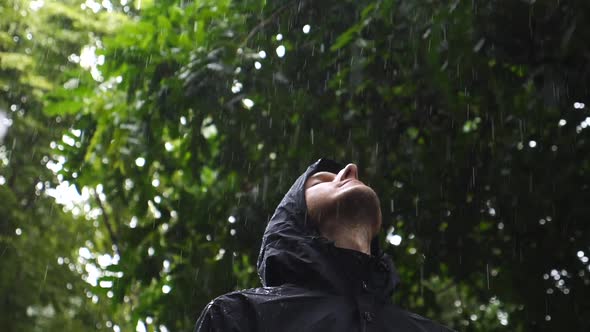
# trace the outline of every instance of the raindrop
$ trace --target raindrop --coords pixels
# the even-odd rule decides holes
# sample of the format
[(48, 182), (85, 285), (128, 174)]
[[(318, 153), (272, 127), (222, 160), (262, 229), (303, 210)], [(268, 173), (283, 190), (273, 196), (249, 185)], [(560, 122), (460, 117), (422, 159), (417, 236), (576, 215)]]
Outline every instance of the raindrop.
[(144, 166), (146, 161), (143, 157), (140, 157), (135, 160), (135, 164), (139, 167), (143, 167)]
[(487, 286), (488, 291), (490, 288), (490, 280), (489, 276), (490, 276), (489, 268), (489, 264), (486, 264), (486, 270)]
[(538, 145), (537, 144), (536, 141), (532, 140), (530, 141), (529, 142), (529, 147), (534, 148)]
[(279, 41), (281, 41), (283, 39), (283, 35), (281, 34), (277, 34), (276, 36), (276, 40)]
[(558, 123), (559, 126), (562, 127), (566, 125), (567, 123), (568, 122), (564, 119), (560, 119)]
[(232, 87), (231, 86), (231, 91), (234, 93), (238, 93), (242, 90), (243, 86), (242, 83), (238, 82), (239, 81), (234, 81)]
[(99, 286), (102, 288), (111, 288), (113, 284), (113, 282), (109, 280), (102, 280), (99, 282)]
[(137, 324), (136, 325), (136, 332), (147, 332), (146, 326), (145, 325), (142, 320), (138, 320)]
[(131, 228), (135, 228), (137, 226), (138, 222), (138, 221), (137, 217), (133, 216), (130, 221), (129, 226)]
[(164, 260), (162, 264), (163, 265), (163, 269), (165, 272), (169, 272), (170, 270), (170, 261), (166, 260)]
[(308, 34), (310, 32), (310, 28), (311, 28), (309, 24), (307, 24), (303, 26), (302, 30), (304, 34)]
[(551, 316), (550, 315), (546, 315), (545, 318), (546, 321), (550, 321), (551, 320)]
[(279, 45), (276, 49), (276, 54), (280, 57), (282, 58), (285, 54), (286, 53), (286, 49), (284, 45)]
[(173, 150), (173, 144), (171, 142), (166, 142), (165, 145), (166, 152), (167, 151), (169, 152)]
[(217, 261), (222, 259), (223, 258), (226, 251), (224, 248), (220, 248), (217, 254), (214, 259), (215, 260)]
[(402, 237), (400, 235), (394, 234), (396, 235), (392, 234), (387, 236), (387, 241), (391, 244), (395, 246), (399, 246), (400, 245), (402, 241)]
[(233, 216), (229, 216), (228, 218), (228, 222), (232, 224), (236, 222), (236, 218)]
[(578, 251), (577, 254), (578, 257), (580, 258), (584, 257), (585, 253), (582, 251)]
[(259, 51), (258, 56), (262, 59), (266, 58), (266, 52), (264, 50), (260, 50), (262, 51)]
[(479, 52), (485, 43), (485, 38), (481, 38), (473, 48), (474, 53), (475, 52)]
[(262, 64), (260, 62), (256, 61), (254, 64), (255, 69), (259, 70), (260, 68), (261, 70)]
[(254, 103), (251, 99), (245, 98), (241, 100), (243, 105), (246, 109), (250, 109), (255, 105)]
[(22, 230), (20, 228), (16, 228), (15, 232), (17, 236), (20, 236), (22, 234)]

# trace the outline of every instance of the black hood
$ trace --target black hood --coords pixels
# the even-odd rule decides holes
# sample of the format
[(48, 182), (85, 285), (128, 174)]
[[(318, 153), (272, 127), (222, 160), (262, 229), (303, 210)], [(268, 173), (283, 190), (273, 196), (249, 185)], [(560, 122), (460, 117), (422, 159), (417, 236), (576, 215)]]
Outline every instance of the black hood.
[(377, 237), (371, 242), (371, 256), (353, 250), (338, 248), (330, 241), (322, 236), (308, 216), (305, 195), (304, 185), (307, 179), (315, 173), (322, 171), (338, 173), (344, 166), (330, 159), (321, 159), (310, 165), (307, 169), (295, 182), (281, 201), (270, 220), (263, 236), (261, 248), (257, 263), (258, 273), (263, 285), (268, 287), (292, 284), (321, 289), (332, 292), (341, 293), (354, 292), (359, 279), (364, 280), (371, 279), (373, 284), (378, 284), (381, 297), (390, 298), (399, 281), (398, 277), (391, 259), (380, 250)]

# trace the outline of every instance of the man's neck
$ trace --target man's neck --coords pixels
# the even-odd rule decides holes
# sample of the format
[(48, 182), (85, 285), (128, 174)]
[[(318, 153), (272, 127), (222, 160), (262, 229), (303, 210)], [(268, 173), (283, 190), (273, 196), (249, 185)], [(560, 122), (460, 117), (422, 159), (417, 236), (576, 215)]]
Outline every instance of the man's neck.
[(332, 241), (334, 241), (336, 247), (349, 249), (358, 251), (368, 255), (371, 254), (370, 246), (372, 238), (372, 233), (369, 225), (365, 224), (355, 224), (357, 225), (341, 223), (334, 227), (330, 227), (329, 229), (321, 230), (322, 235)]

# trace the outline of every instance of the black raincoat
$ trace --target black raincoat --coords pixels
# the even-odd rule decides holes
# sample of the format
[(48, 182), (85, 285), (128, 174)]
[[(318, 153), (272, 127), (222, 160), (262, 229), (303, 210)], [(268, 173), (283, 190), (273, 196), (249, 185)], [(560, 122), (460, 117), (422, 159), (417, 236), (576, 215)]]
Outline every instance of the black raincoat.
[(232, 332), (259, 331), (275, 331), (279, 332), (304, 331), (448, 331), (451, 330), (421, 316), (407, 311), (392, 303), (392, 295), (399, 280), (390, 258), (380, 250), (377, 241), (373, 241), (370, 256), (356, 251), (334, 247), (333, 243), (322, 237), (308, 217), (304, 193), (304, 182), (313, 174), (320, 171), (339, 172), (342, 167), (329, 159), (320, 159), (309, 167), (296, 181), (280, 203), (268, 224), (262, 240), (262, 244), (257, 264), (258, 272), (264, 287), (228, 293), (213, 300), (206, 307), (196, 323), (195, 332), (222, 331)]

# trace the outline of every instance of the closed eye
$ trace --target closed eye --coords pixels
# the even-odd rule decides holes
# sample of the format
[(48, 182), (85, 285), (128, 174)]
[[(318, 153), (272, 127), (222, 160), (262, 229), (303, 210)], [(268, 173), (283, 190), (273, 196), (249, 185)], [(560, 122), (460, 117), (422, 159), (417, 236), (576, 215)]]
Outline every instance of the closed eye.
[(315, 174), (309, 179), (309, 180), (307, 188), (313, 187), (314, 186), (320, 183), (332, 181), (336, 175), (336, 174), (328, 172), (319, 172)]

